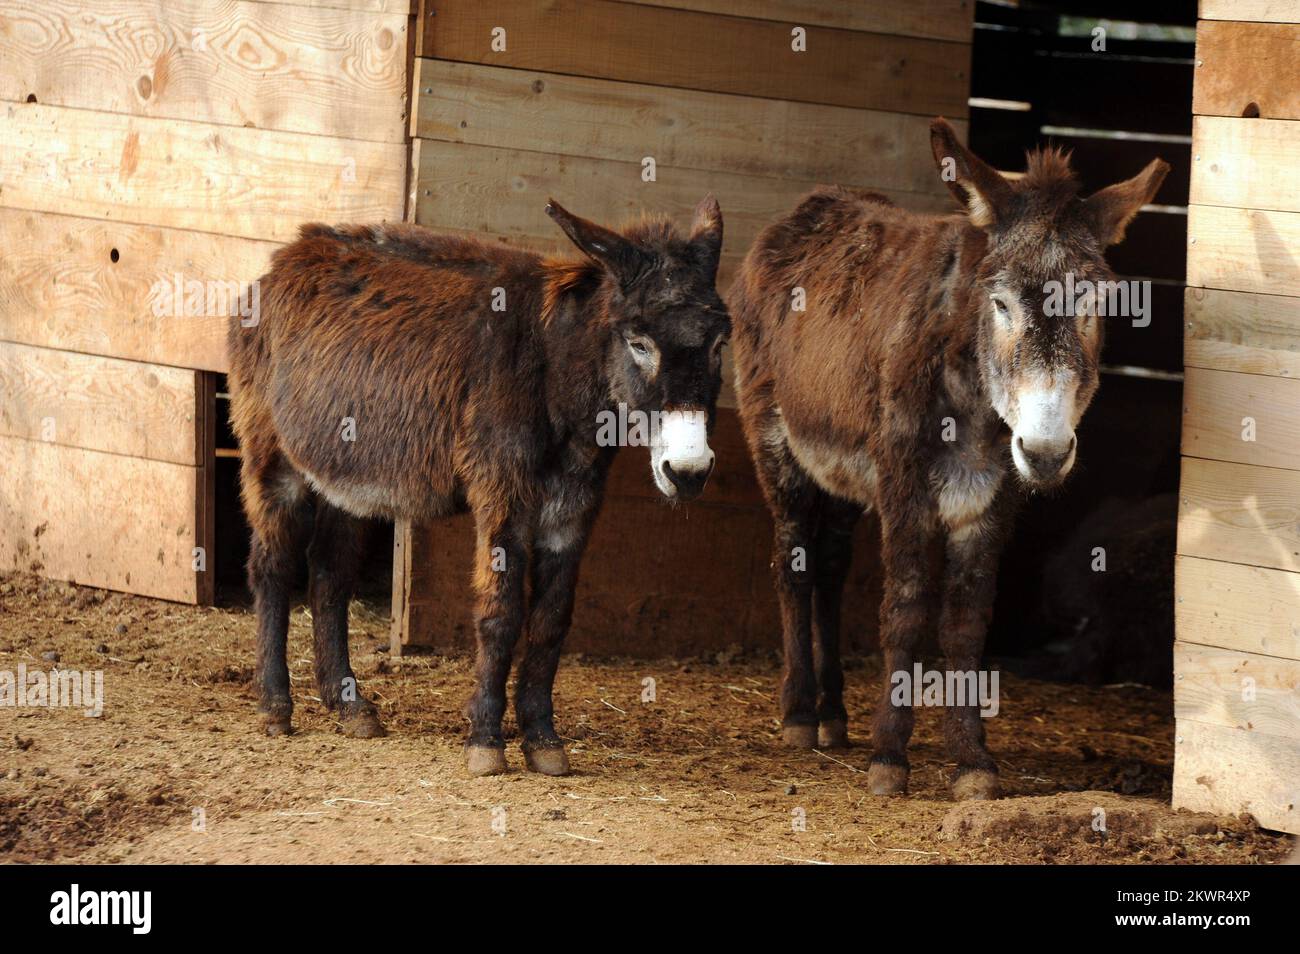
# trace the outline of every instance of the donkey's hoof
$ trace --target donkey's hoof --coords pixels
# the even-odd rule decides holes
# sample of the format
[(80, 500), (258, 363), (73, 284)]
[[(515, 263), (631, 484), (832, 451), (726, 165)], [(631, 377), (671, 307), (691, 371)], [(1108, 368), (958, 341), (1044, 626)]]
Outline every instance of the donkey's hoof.
[(273, 710), (259, 712), (262, 725), (266, 735), (272, 737), (284, 736), (292, 734), (291, 711), (278, 707)]
[(837, 748), (843, 748), (848, 746), (847, 727), (844, 719), (819, 722), (817, 733), (817, 745), (818, 749)]
[(465, 750), (466, 766), (470, 775), (476, 777), (498, 775), (506, 773), (507, 765), (503, 748), (484, 746), (466, 746)]
[(373, 710), (363, 709), (345, 713), (341, 717), (341, 726), (343, 734), (349, 738), (362, 739), (381, 738), (387, 735), (386, 730), (378, 716)]
[(980, 769), (966, 772), (958, 777), (952, 784), (953, 799), (960, 801), (969, 800), (993, 800), (998, 798), (1000, 794), (1000, 787), (997, 775), (992, 771)]
[(898, 765), (881, 763), (872, 763), (869, 767), (867, 775), (868, 788), (872, 795), (882, 796), (906, 795), (909, 771), (907, 767)]
[(560, 747), (549, 747), (530, 750), (525, 750), (524, 755), (526, 768), (530, 771), (550, 776), (564, 776), (571, 773), (566, 751)]
[(782, 727), (782, 735), (783, 743), (788, 747), (799, 749), (814, 749), (818, 741), (818, 727), (811, 725), (787, 725)]

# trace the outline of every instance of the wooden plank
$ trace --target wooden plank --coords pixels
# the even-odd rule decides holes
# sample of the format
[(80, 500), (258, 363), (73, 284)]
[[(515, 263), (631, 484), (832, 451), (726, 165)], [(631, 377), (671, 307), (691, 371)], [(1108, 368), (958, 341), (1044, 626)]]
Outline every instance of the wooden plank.
[(0, 74), (0, 99), (21, 102), (33, 95), (39, 103), (138, 115), (392, 142), (405, 141), (407, 14), (303, 8), (237, 0), (169, 0), (164, 9), (147, 0), (104, 0), (89, 10), (83, 0), (47, 0), (37, 6), (23, 0), (0, 0), (0, 58), (7, 66)]
[[(640, 163), (647, 156), (653, 156), (658, 165), (937, 194), (947, 193), (930, 156), (928, 117), (652, 86), (418, 58), (415, 84), (418, 96), (412, 131), (413, 136), (457, 143)], [(963, 136), (966, 122), (955, 123)]]
[(226, 340), (229, 320), (218, 295), (210, 314), (204, 294), (202, 314), (155, 313), (151, 295), (157, 283), (199, 282), (218, 291), (232, 283), (253, 282), (265, 271), (274, 243), (163, 228), (0, 208), (0, 312), (0, 339), (66, 350), (223, 372), (227, 369)]
[(212, 554), (210, 528), (201, 528), (196, 510), (205, 469), (0, 436), (0, 528), (0, 567), (6, 570), (28, 571), (89, 586), (119, 590), (181, 602), (199, 602), (203, 584), (193, 567), (193, 547), (204, 546)]
[(1267, 22), (1300, 23), (1300, 0), (1200, 0), (1199, 15), (1203, 20), (1221, 20)]
[[(544, 212), (548, 197), (553, 197), (580, 215), (613, 225), (638, 218), (646, 211), (670, 215), (685, 229), (696, 202), (710, 190), (718, 197), (725, 221), (724, 269), (730, 274), (759, 231), (778, 216), (788, 212), (814, 183), (724, 173), (658, 168), (656, 183), (643, 183), (640, 164), (420, 140), (416, 221), (433, 229), (487, 234), (519, 246), (546, 252), (569, 251), (573, 247)], [(893, 193), (891, 197), (914, 208), (943, 209), (952, 205), (944, 196)]]
[(1185, 720), (1177, 722), (1173, 788), (1173, 808), (1225, 814), (1250, 813), (1264, 828), (1300, 834), (1300, 740)]
[[(785, 23), (602, 0), (557, 0), (524, 4), (508, 0), (439, 0), (432, 23), (424, 23), (422, 55), (439, 59), (790, 100), (964, 118), (967, 113), (970, 44), (817, 27), (809, 28), (805, 53), (792, 50), (791, 27)], [(505, 50), (493, 50), (493, 29), (505, 29)]]
[(1182, 453), (1189, 456), (1300, 471), (1300, 380), (1219, 370), (1189, 368), (1186, 372), (1183, 395)]
[(198, 406), (202, 394), (196, 371), (0, 342), (0, 435), (189, 465), (200, 465)]
[(291, 240), (303, 221), (397, 221), (403, 216), (406, 147), (399, 143), (379, 143), (104, 113), (35, 104), (6, 104), (0, 117), (0, 202), (3, 206), (283, 241)]
[(1300, 297), (1300, 213), (1225, 208), (1192, 204), (1189, 208), (1187, 278), (1188, 285), (1267, 294)]
[(1185, 296), (1185, 364), (1190, 366), (1286, 377), (1300, 377), (1300, 298), (1188, 287)]
[[(1195, 204), (1296, 212), (1300, 210), (1300, 185), (1295, 174), (1296, 155), (1300, 152), (1300, 121), (1194, 117), (1194, 145), (1190, 192), (1190, 201)], [(1298, 32), (1296, 47), (1300, 50), (1300, 36)]]
[[(1300, 119), (1300, 83), (1282, 81), (1300, 72), (1300, 24), (1280, 24), (1217, 22), (1207, 19), (1198, 25), (1193, 107), (1194, 114), (1230, 117), (1255, 116), (1268, 119)], [(1228, 17), (1232, 20), (1247, 19), (1243, 17)]]
[(413, 14), (419, 0), (254, 0), (254, 2), (286, 5), (310, 9), (335, 9), (384, 14)]
[(1300, 661), (1233, 650), (1178, 642), (1174, 647), (1174, 690), (1176, 719), (1259, 732), (1300, 741)]
[(1213, 646), (1244, 652), (1300, 660), (1300, 575), (1279, 570), (1178, 556), (1175, 563), (1176, 591), (1175, 615), (1177, 639), (1182, 642)]
[(1184, 457), (1182, 461), (1177, 552), (1184, 555), (1300, 572), (1300, 472)]
[(636, 0), (643, 5), (678, 8), (727, 15), (782, 21), (792, 25), (819, 26), (948, 40), (965, 43), (971, 42), (974, 7), (974, 0), (912, 0), (906, 3), (845, 3), (840, 0)]

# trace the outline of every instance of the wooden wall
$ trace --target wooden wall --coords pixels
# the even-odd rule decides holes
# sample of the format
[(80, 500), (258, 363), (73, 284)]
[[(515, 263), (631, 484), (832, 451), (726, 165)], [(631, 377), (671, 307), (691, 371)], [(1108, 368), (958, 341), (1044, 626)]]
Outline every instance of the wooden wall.
[(1175, 697), (1177, 732), (1174, 804), (1198, 810), (1251, 813), (1266, 827), (1300, 833), (1300, 192), (1295, 179), (1300, 151), (1300, 2), (1296, 0), (1202, 0), (1196, 57), (1185, 333), (1186, 372), (1177, 567)]
[[(648, 210), (671, 214), (685, 227), (695, 202), (712, 190), (721, 201), (726, 231), (721, 282), (724, 289), (757, 232), (819, 183), (872, 187), (915, 209), (944, 209), (951, 204), (929, 156), (928, 122), (944, 114), (965, 134), (973, 0), (898, 0), (857, 4), (801, 0), (546, 0), (440, 0), (421, 4), (411, 123), (414, 177), (410, 208), (421, 225), (498, 237), (511, 244), (548, 252), (572, 248), (543, 211), (549, 195), (583, 216), (616, 224)], [(780, 645), (769, 566), (771, 530), (732, 406), (730, 368), (716, 432), (717, 470), (701, 501), (673, 510), (657, 497), (643, 448), (620, 453), (583, 572), (569, 649), (649, 656)], [(394, 565), (394, 648), (462, 649), (473, 645), (469, 583), (471, 521), (461, 518), (423, 527), (398, 526)], [(873, 524), (864, 524), (845, 609), (849, 643), (871, 645), (878, 611)], [(806, 30), (806, 53), (791, 49), (794, 28)], [(655, 181), (642, 178), (646, 157), (655, 159)], [(492, 49), (495, 28), (504, 29), (505, 49)]]
[(212, 567), (195, 571), (194, 547), (213, 555), (214, 372), (225, 371), (224, 315), (159, 316), (150, 295), (156, 281), (249, 282), (261, 275), (270, 252), (306, 220), (394, 220), (403, 217), (408, 169), (408, 38), (414, 31), (408, 0), (41, 0), (0, 0), (0, 329), (0, 570), (34, 570), (52, 577), (187, 602), (212, 600)]

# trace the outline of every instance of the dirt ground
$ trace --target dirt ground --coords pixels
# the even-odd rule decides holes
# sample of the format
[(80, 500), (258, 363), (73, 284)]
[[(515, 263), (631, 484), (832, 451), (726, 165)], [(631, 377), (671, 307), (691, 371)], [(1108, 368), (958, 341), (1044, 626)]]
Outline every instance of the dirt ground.
[[(905, 798), (877, 799), (865, 792), (867, 718), (878, 675), (874, 658), (848, 661), (851, 748), (828, 753), (792, 752), (779, 747), (776, 714), (779, 666), (776, 656), (652, 661), (564, 659), (557, 684), (557, 725), (569, 739), (574, 775), (559, 780), (525, 773), (516, 743), (509, 747), (510, 775), (472, 780), (462, 772), (460, 710), (471, 686), (469, 659), (432, 657), (389, 659), (386, 617), (363, 605), (353, 609), (353, 660), (364, 691), (378, 698), (390, 735), (383, 740), (346, 740), (312, 696), (309, 614), (294, 610), (290, 654), (297, 707), (293, 737), (270, 739), (259, 735), (251, 690), (254, 621), (246, 610), (193, 608), (14, 576), (0, 578), (0, 668), (104, 670), (105, 710), (98, 719), (70, 709), (0, 707), (0, 861), (151, 862), (954, 863), (1273, 863), (1288, 853), (1288, 838), (1258, 830), (1249, 820), (1174, 813), (1169, 807), (1173, 728), (1169, 695), (1137, 687), (1093, 689), (1002, 677), (1000, 714), (987, 727), (1008, 797), (996, 803), (952, 803), (937, 711), (921, 711), (912, 748), (912, 792)], [(645, 678), (655, 680), (655, 702), (641, 702)], [(1098, 807), (1105, 809), (1106, 832), (1092, 830)]]

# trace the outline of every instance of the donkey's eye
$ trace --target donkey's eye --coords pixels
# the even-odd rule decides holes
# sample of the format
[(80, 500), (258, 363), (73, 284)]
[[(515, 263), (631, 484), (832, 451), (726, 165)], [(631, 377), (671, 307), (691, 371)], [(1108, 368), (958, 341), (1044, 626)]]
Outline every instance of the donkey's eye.
[(1003, 318), (1009, 317), (1009, 310), (1004, 300), (997, 296), (991, 296), (994, 307), (998, 315)]
[(645, 343), (639, 340), (634, 340), (629, 342), (629, 345), (633, 352), (642, 356), (648, 356), (649, 351)]

